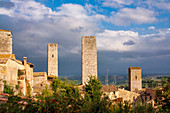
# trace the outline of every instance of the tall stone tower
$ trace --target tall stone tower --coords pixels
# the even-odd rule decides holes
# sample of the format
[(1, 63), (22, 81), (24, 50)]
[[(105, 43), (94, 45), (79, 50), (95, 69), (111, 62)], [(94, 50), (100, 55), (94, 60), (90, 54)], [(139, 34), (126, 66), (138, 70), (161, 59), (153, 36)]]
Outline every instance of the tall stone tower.
[(12, 32), (7, 30), (1, 30), (0, 28), (0, 54), (12, 54)]
[(97, 55), (96, 40), (96, 36), (83, 36), (82, 39), (82, 83), (83, 85), (88, 82), (89, 78), (89, 76), (97, 76)]
[(142, 71), (140, 67), (129, 67), (129, 71), (128, 69), (129, 73), (128, 71), (129, 75), (128, 75), (129, 89), (130, 91), (134, 91), (135, 89), (140, 90), (142, 89)]
[(58, 44), (54, 43), (49, 43), (48, 46), (48, 77), (50, 75), (58, 77)]

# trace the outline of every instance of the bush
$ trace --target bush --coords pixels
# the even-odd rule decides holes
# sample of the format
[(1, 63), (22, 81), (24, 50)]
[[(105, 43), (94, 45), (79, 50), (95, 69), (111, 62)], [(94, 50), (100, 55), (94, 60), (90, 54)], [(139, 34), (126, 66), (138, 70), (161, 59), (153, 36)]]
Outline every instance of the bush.
[(3, 81), (4, 83), (4, 91), (2, 92), (13, 95), (14, 93), (13, 89), (5, 82), (7, 81)]

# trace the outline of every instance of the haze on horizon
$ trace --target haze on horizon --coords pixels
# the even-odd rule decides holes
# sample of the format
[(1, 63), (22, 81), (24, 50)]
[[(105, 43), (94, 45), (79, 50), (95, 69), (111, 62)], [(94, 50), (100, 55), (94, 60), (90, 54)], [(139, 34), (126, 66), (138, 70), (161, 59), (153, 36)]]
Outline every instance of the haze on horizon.
[(107, 68), (110, 74), (115, 73), (127, 73), (129, 66), (138, 66), (142, 68), (143, 73), (170, 73), (170, 6), (170, 1), (166, 0), (143, 0), (139, 1), (131, 0), (96, 0), (92, 1), (88, 0), (77, 0), (73, 1), (67, 0), (0, 0), (0, 29), (11, 30), (13, 34), (13, 53), (16, 54), (16, 58), (20, 60), (25, 56), (28, 57), (28, 61), (36, 65), (35, 66), (34, 71), (47, 71), (47, 43), (59, 43), (59, 75), (81, 75), (81, 36), (96, 36), (97, 40), (98, 60), (98, 71), (99, 75), (107, 72)]

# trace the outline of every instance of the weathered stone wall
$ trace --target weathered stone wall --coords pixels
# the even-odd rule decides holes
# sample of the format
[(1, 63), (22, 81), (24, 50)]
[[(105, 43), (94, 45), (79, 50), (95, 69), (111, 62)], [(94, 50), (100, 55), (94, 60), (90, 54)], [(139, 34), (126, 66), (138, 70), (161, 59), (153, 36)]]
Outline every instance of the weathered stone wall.
[(11, 31), (4, 30), (0, 30), (0, 54), (12, 54), (12, 35)]
[(137, 90), (141, 90), (142, 88), (142, 71), (140, 67), (130, 67), (129, 70), (129, 78), (128, 76), (129, 80), (128, 83), (129, 81), (129, 90), (132, 91)]
[(115, 94), (117, 98), (123, 98), (123, 101), (128, 101), (132, 102), (136, 100), (134, 99), (137, 99), (139, 95), (140, 97), (140, 94), (133, 92), (121, 89), (119, 89), (116, 94)]
[(3, 76), (0, 71), (0, 93), (2, 93), (4, 88), (3, 77)]
[(58, 44), (53, 43), (49, 43), (48, 46), (48, 75), (52, 75), (58, 77)]
[(47, 82), (47, 76), (46, 72), (34, 72), (34, 78), (33, 76), (34, 81), (33, 84), (34, 82), (34, 86), (38, 84), (46, 84)]
[(82, 84), (86, 84), (84, 83), (88, 82), (89, 78), (89, 76), (97, 76), (97, 55), (96, 40), (96, 36), (83, 36), (82, 39)]
[[(30, 84), (31, 88), (31, 94), (33, 94), (33, 67), (30, 67), (30, 66), (27, 62), (26, 65), (22, 64), (22, 61), (20, 61), (12, 59), (8, 59), (6, 63), (0, 63), (0, 73), (4, 74), (3, 75), (3, 80), (6, 80), (7, 84), (11, 85), (11, 87), (12, 85), (14, 89), (16, 85), (19, 85), (22, 93), (25, 95), (26, 93), (26, 82), (28, 82)], [(18, 80), (18, 74), (18, 70), (24, 70), (26, 71), (25, 75), (22, 76), (25, 78), (21, 79)], [(18, 81), (20, 81), (21, 83), (22, 84), (18, 84)]]

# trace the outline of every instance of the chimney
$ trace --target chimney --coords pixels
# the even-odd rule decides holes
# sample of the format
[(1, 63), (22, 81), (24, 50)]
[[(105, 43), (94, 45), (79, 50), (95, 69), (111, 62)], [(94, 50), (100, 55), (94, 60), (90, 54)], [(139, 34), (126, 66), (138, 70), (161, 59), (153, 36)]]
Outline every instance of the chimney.
[(27, 62), (27, 57), (23, 57), (24, 61), (24, 66), (26, 66)]

